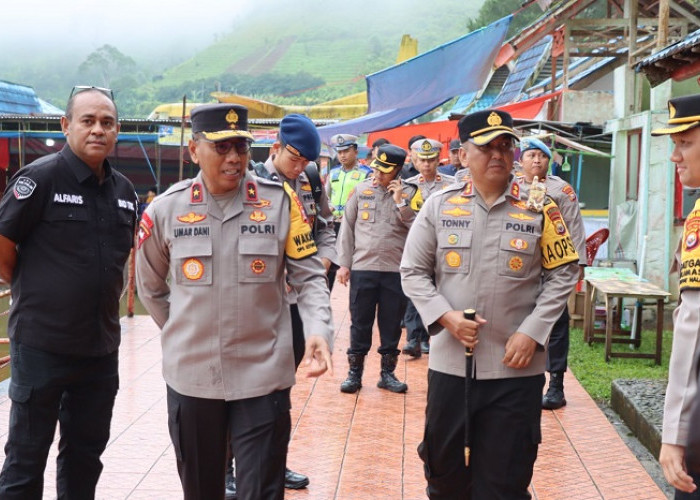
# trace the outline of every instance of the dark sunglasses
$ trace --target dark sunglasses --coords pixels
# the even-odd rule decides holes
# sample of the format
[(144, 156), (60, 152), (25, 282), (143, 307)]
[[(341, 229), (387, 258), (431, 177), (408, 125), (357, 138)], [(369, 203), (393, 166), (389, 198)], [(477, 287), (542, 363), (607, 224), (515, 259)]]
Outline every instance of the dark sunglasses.
[(232, 149), (236, 150), (237, 154), (241, 155), (246, 154), (250, 151), (250, 144), (248, 141), (244, 140), (222, 141), (216, 142), (208, 140), (200, 136), (197, 140), (201, 140), (205, 142), (213, 144), (215, 151), (220, 155), (224, 156), (230, 153)]
[(110, 89), (101, 87), (93, 86), (74, 86), (70, 94), (69, 99), (78, 94), (82, 92), (91, 90), (95, 90), (101, 93), (107, 97), (114, 102), (114, 98), (113, 91)]

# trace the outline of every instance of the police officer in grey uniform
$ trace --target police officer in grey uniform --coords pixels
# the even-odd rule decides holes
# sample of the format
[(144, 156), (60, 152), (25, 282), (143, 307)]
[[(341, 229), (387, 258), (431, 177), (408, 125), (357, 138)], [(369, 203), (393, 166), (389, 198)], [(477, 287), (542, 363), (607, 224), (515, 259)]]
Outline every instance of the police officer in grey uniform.
[[(468, 149), (471, 177), (466, 182), (449, 187), (426, 200), (409, 233), (401, 263), (402, 287), (416, 306), (431, 336), (425, 432), (418, 452), (424, 462), (428, 496), (432, 499), (502, 498), (513, 499), (530, 498), (528, 491), (540, 438), (541, 398), (544, 383), (545, 349), (550, 330), (564, 307), (578, 274), (578, 256), (556, 204), (547, 198), (539, 211), (528, 209), (517, 180), (512, 176), (515, 134), (510, 115), (499, 110), (484, 110), (463, 117), (459, 123), (460, 138)], [(472, 396), (465, 402), (465, 348), (473, 349), (475, 371), (470, 373)], [(465, 421), (469, 418), (471, 457), (467, 468), (465, 461)], [(463, 311), (469, 308), (477, 310), (475, 320), (465, 319)]]
[(162, 329), (163, 373), (167, 384), (168, 420), (185, 499), (223, 498), (228, 435), (236, 458), (238, 496), (242, 499), (283, 499), (286, 455), (290, 431), (290, 389), (295, 380), (291, 320), (285, 296), (287, 282), (298, 294), (297, 303), (305, 322), (306, 351), (303, 363), (309, 366), (309, 376), (317, 376), (331, 368), (330, 348), (333, 334), (329, 297), (324, 272), (302, 204), (290, 186), (254, 177), (247, 171), (252, 136), (247, 129), (247, 108), (238, 105), (216, 104), (196, 107), (191, 113), (193, 137), (188, 146), (192, 160), (201, 167), (196, 178), (177, 183), (151, 203), (141, 219), (137, 255), (137, 283), (140, 298), (158, 326)]
[[(531, 137), (520, 140), (520, 160), (522, 171), (516, 174), (524, 193), (528, 193), (535, 177), (545, 184), (546, 194), (552, 198), (560, 209), (563, 218), (569, 230), (573, 242), (579, 256), (580, 276), (583, 276), (583, 269), (586, 265), (586, 241), (585, 230), (577, 196), (572, 186), (558, 176), (548, 175), (549, 162), (552, 156), (550, 149), (539, 139)], [(541, 401), (544, 409), (557, 409), (566, 405), (563, 382), (567, 366), (569, 346), (569, 317), (568, 308), (564, 308), (562, 314), (553, 327), (547, 349), (547, 370), (550, 374), (548, 390)]]
[[(673, 342), (669, 367), (668, 385), (666, 390), (662, 431), (662, 442), (659, 458), (666, 479), (676, 490), (675, 499), (700, 499), (700, 416), (697, 411), (693, 420), (692, 407), (698, 404), (698, 366), (700, 354), (700, 279), (696, 272), (700, 264), (700, 241), (698, 229), (700, 225), (700, 200), (696, 200), (694, 208), (686, 218), (681, 238), (676, 249), (673, 270), (678, 270), (680, 297), (673, 318)], [(668, 103), (669, 114), (668, 127), (651, 131), (653, 135), (669, 135), (673, 145), (670, 161), (675, 165), (680, 182), (686, 188), (700, 188), (700, 94), (671, 99)]]
[[(317, 158), (320, 152), (321, 141), (315, 125), (308, 117), (298, 114), (289, 114), (280, 121), (279, 137), (272, 146), (272, 153), (264, 164), (257, 167), (255, 171), (260, 176), (290, 185), (303, 205), (311, 226), (318, 252), (327, 274), (333, 264), (337, 265), (336, 236), (333, 227), (333, 217), (325, 190), (321, 188), (319, 176), (318, 185), (320, 189), (318, 206), (312, 192), (314, 188), (306, 171), (309, 162)], [(287, 295), (292, 321), (294, 344), (295, 364), (296, 368), (301, 361), (305, 348), (303, 322), (298, 310), (296, 293), (292, 288)], [(309, 477), (286, 468), (285, 487), (289, 489), (298, 489), (306, 487), (309, 483)], [(311, 163), (311, 168), (316, 168), (315, 164)]]
[(387, 144), (380, 147), (377, 158), (371, 163), (375, 171), (373, 178), (360, 183), (346, 204), (344, 221), (339, 234), (338, 245), (338, 257), (340, 265), (337, 275), (339, 283), (346, 285), (350, 281), (351, 342), (347, 352), (349, 365), (348, 377), (341, 385), (341, 392), (354, 393), (360, 389), (365, 358), (371, 347), (373, 326), (376, 312), (381, 342), (378, 351), (382, 357), (380, 379), (377, 386), (397, 393), (406, 392), (407, 385), (397, 380), (394, 374), (399, 352), (397, 348), (401, 334), (400, 322), (405, 310), (405, 297), (402, 291), (398, 270), (405, 239), (415, 214), (407, 202), (411, 197), (397, 177), (406, 157), (406, 151), (395, 145)]
[[(432, 194), (448, 186), (454, 182), (454, 177), (438, 172), (439, 155), (442, 149), (442, 142), (427, 138), (414, 142), (410, 149), (414, 159), (414, 163), (419, 173), (404, 182), (417, 186), (418, 194), (411, 204), (413, 209), (417, 212), (428, 197)], [(429, 336), (412, 301), (408, 300), (403, 322), (407, 331), (407, 342), (403, 347), (402, 352), (413, 357), (420, 357), (422, 353), (429, 353)]]

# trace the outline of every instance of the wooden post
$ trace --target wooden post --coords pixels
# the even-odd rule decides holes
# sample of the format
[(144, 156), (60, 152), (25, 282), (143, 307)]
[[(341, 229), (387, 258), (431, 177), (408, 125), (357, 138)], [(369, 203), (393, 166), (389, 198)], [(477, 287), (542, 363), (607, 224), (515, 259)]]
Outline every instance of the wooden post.
[(668, 25), (670, 9), (669, 0), (659, 0), (659, 6), (658, 23), (657, 40), (656, 49), (658, 51), (664, 48), (668, 45)]
[(181, 133), (180, 142), (179, 165), (179, 175), (178, 180), (183, 180), (184, 156), (184, 141), (185, 127), (186, 105), (186, 94), (183, 97), (183, 103), (181, 121)]

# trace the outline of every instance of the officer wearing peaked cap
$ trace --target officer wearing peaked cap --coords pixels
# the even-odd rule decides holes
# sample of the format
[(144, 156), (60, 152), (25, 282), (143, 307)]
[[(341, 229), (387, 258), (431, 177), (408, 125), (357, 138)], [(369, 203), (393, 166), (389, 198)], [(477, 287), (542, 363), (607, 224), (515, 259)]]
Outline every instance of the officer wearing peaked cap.
[(362, 377), (365, 358), (372, 345), (372, 330), (376, 314), (381, 342), (378, 351), (381, 356), (381, 372), (378, 387), (399, 393), (407, 391), (407, 385), (397, 380), (394, 374), (400, 352), (397, 348), (401, 334), (400, 324), (405, 308), (405, 297), (400, 285), (399, 264), (407, 233), (415, 214), (406, 201), (415, 190), (411, 193), (404, 191), (402, 183), (397, 177), (404, 163), (406, 152), (398, 146), (387, 144), (379, 148), (378, 155), (371, 164), (375, 171), (373, 178), (360, 182), (348, 199), (345, 216), (338, 238), (338, 259), (341, 266), (337, 273), (338, 281), (345, 285), (350, 281), (351, 339), (348, 351), (349, 372), (347, 379), (340, 385), (343, 393), (356, 393), (362, 386)]
[[(454, 177), (438, 172), (439, 155), (443, 146), (441, 142), (430, 138), (424, 138), (413, 143), (411, 147), (415, 159), (414, 164), (419, 173), (404, 182), (414, 185), (418, 188), (418, 193), (411, 201), (411, 208), (418, 212), (423, 203), (433, 193), (441, 190), (454, 182)], [(402, 352), (413, 357), (420, 357), (422, 353), (429, 353), (429, 336), (412, 301), (408, 300), (404, 318), (407, 334), (407, 342), (403, 347)]]
[[(662, 430), (662, 442), (659, 458), (665, 477), (676, 490), (676, 498), (700, 498), (700, 407), (698, 403), (698, 365), (700, 353), (700, 321), (697, 314), (700, 309), (700, 281), (695, 273), (700, 255), (698, 232), (700, 225), (700, 200), (697, 200), (693, 209), (686, 218), (682, 235), (675, 253), (675, 261), (672, 269), (679, 272), (679, 305), (674, 312), (673, 341), (665, 400)], [(669, 117), (666, 127), (651, 131), (652, 136), (670, 135), (672, 149), (670, 159), (676, 169), (681, 184), (688, 188), (700, 188), (700, 94), (670, 99), (668, 103)]]
[(196, 107), (192, 112), (192, 136), (188, 148), (192, 161), (201, 167), (197, 177), (177, 183), (151, 203), (141, 219), (136, 263), (139, 297), (162, 331), (163, 373), (167, 386), (168, 420), (185, 499), (224, 498), (225, 465), (229, 435), (236, 458), (238, 498), (283, 500), (286, 456), (290, 432), (290, 389), (295, 380), (291, 317), (284, 290), (287, 284), (295, 290), (306, 334), (306, 362), (310, 365), (309, 376), (319, 376), (330, 368), (333, 327), (323, 264), (317, 253), (308, 220), (296, 193), (287, 185), (253, 176), (248, 172), (252, 136), (247, 127), (247, 108), (238, 105), (216, 104)]
[[(336, 150), (340, 164), (330, 169), (327, 185), (328, 195), (333, 211), (335, 221), (339, 224), (342, 220), (345, 204), (349, 194), (357, 184), (367, 178), (371, 173), (371, 169), (358, 162), (358, 151), (357, 136), (349, 134), (337, 134), (331, 137), (331, 146)], [(339, 230), (339, 225), (336, 229), (336, 235)]]
[[(471, 177), (430, 196), (423, 205), (410, 230), (400, 267), (403, 289), (416, 306), (431, 336), (425, 430), (418, 454), (424, 462), (428, 496), (433, 499), (504, 498), (527, 498), (540, 437), (541, 399), (544, 382), (545, 352), (549, 331), (565, 306), (578, 274), (578, 257), (556, 204), (548, 198), (541, 211), (530, 210), (512, 173), (516, 135), (510, 115), (499, 110), (485, 110), (462, 117), (458, 125), (460, 138), (468, 150)], [(465, 425), (468, 421), (472, 448), (469, 463), (465, 464)], [(465, 348), (473, 349), (475, 373), (466, 374)], [(476, 309), (475, 320), (465, 319), (464, 309)], [(465, 401), (466, 378), (471, 379), (471, 397)]]
[[(520, 140), (520, 156), (521, 170), (517, 175), (524, 194), (528, 195), (536, 177), (539, 185), (544, 182), (546, 194), (552, 198), (560, 209), (578, 254), (581, 276), (586, 265), (586, 235), (577, 196), (572, 186), (558, 176), (548, 175), (549, 164), (552, 154), (548, 146), (536, 137), (527, 137)], [(550, 375), (548, 389), (542, 400), (542, 407), (546, 409), (558, 409), (566, 404), (563, 381), (567, 366), (569, 346), (569, 317), (568, 308), (564, 308), (562, 314), (553, 327), (548, 344), (546, 368)]]

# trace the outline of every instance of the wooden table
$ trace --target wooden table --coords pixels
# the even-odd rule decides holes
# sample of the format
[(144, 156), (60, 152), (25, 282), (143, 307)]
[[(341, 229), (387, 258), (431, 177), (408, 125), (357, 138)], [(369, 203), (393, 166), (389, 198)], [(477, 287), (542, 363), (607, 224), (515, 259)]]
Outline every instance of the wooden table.
[[(656, 364), (661, 364), (661, 355), (663, 335), (663, 312), (664, 300), (671, 294), (649, 282), (641, 279), (629, 269), (621, 268), (607, 268), (587, 267), (585, 276), (586, 286), (584, 313), (584, 338), (589, 344), (596, 341), (605, 343), (605, 359), (607, 363), (611, 357), (634, 358), (647, 358), (654, 359)], [(641, 341), (641, 328), (642, 308), (643, 300), (655, 299), (657, 308), (656, 341), (655, 353), (627, 352), (612, 352), (612, 343), (633, 344), (635, 348), (639, 348)], [(635, 307), (638, 320), (634, 332), (622, 329), (620, 323), (622, 316), (622, 298), (635, 298)], [(595, 299), (596, 293), (602, 294), (605, 303), (606, 313), (606, 322), (605, 329), (596, 329), (594, 324), (595, 318)], [(595, 335), (601, 333), (605, 335)]]

